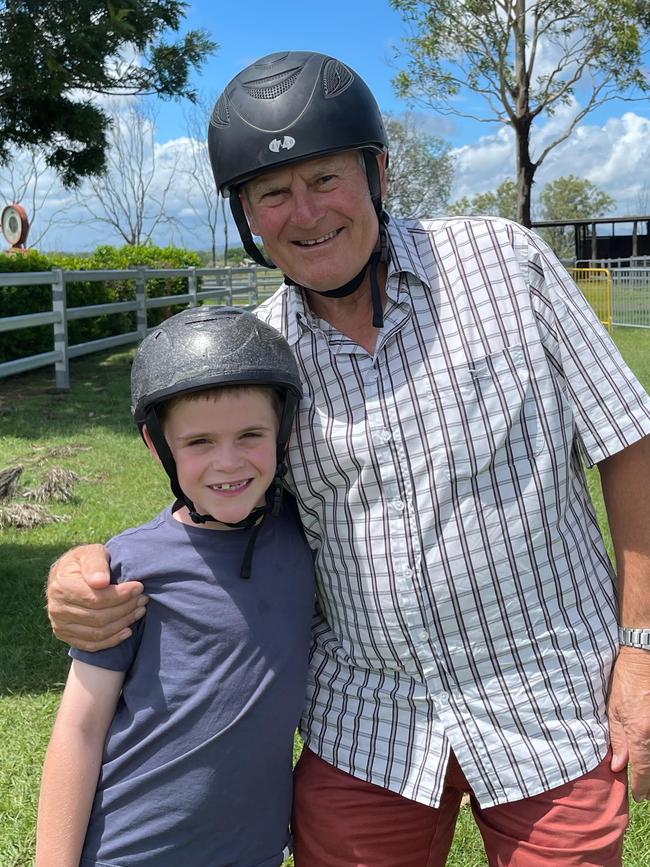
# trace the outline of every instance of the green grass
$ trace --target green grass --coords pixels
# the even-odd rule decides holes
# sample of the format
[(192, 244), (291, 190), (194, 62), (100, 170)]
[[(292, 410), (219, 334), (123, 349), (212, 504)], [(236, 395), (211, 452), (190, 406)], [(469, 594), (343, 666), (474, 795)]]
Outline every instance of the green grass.
[[(69, 503), (47, 503), (50, 511), (68, 520), (29, 530), (1, 529), (0, 582), (0, 866), (23, 867), (32, 863), (36, 809), (40, 768), (68, 664), (65, 648), (52, 638), (44, 610), (43, 585), (49, 565), (59, 554), (76, 543), (105, 540), (124, 527), (144, 522), (170, 500), (166, 480), (149, 456), (134, 429), (128, 411), (128, 379), (131, 351), (95, 355), (72, 363), (71, 392), (58, 395), (52, 387), (52, 372), (39, 372), (0, 381), (0, 468), (18, 464), (24, 466), (21, 488), (35, 488), (52, 466), (71, 469), (83, 477), (75, 487), (75, 499)], [(650, 861), (650, 803), (634, 805), (625, 850), (625, 867), (645, 867)], [(468, 808), (462, 810), (448, 867), (478, 867), (486, 864), (480, 840)], [(622, 353), (646, 387), (650, 389), (650, 331), (619, 329), (613, 333)], [(590, 484), (600, 518), (604, 522), (597, 474), (590, 473)]]

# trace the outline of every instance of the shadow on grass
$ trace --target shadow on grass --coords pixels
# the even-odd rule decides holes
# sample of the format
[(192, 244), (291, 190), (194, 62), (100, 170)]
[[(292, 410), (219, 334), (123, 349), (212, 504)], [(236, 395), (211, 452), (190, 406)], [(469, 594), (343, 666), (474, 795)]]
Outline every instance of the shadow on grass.
[(44, 584), (50, 564), (65, 550), (66, 546), (29, 545), (2, 543), (0, 566), (0, 695), (48, 691), (62, 684), (65, 679), (68, 663), (66, 647), (53, 638), (45, 610)]
[(60, 392), (56, 391), (53, 367), (0, 380), (0, 433), (5, 436), (31, 440), (47, 436), (60, 436), (81, 439), (90, 429), (102, 426), (112, 431), (133, 430), (133, 423), (129, 413), (130, 370), (133, 349), (100, 353), (71, 362), (70, 391)]

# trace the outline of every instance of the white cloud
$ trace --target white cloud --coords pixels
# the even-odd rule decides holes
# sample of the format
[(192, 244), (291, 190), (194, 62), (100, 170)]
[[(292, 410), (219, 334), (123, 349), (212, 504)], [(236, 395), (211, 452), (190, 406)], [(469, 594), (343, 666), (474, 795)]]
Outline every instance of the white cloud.
[[(650, 185), (650, 118), (631, 111), (610, 118), (601, 125), (583, 123), (573, 133), (571, 137), (551, 151), (536, 174), (535, 187), (538, 191), (548, 182), (560, 176), (571, 174), (587, 179), (612, 196), (617, 202), (617, 214), (631, 214), (637, 212), (644, 197), (647, 202)], [(515, 176), (515, 156), (514, 137), (510, 129), (504, 127), (492, 135), (484, 136), (474, 143), (455, 150), (456, 174), (453, 199), (493, 190), (504, 180)], [(535, 132), (534, 146), (541, 149), (563, 126), (564, 117), (560, 113)]]

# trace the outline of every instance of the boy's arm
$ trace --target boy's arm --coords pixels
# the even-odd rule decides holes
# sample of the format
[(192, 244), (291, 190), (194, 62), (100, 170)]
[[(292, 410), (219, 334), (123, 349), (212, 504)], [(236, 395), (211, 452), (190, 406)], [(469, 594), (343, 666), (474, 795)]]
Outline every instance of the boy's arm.
[(78, 867), (100, 770), (105, 738), (113, 716), (124, 678), (124, 673), (89, 665), (77, 660), (73, 660), (47, 752), (42, 776), (37, 827), (37, 846), (35, 867)]

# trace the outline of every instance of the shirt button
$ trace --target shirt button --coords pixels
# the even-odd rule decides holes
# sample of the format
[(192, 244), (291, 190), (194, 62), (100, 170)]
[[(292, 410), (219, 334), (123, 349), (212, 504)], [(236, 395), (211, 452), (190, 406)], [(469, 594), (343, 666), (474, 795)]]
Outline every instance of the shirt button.
[(402, 574), (405, 578), (412, 578), (413, 574), (413, 570), (411, 568), (407, 567), (403, 569)]
[(392, 505), (394, 509), (398, 512), (402, 512), (404, 509), (404, 503), (400, 500), (394, 500)]
[(427, 631), (423, 629), (417, 631), (415, 636), (417, 641), (423, 643), (428, 641), (429, 635)]
[(447, 706), (449, 702), (449, 696), (446, 692), (442, 692), (437, 695), (437, 697), (438, 703), (442, 706)]

